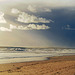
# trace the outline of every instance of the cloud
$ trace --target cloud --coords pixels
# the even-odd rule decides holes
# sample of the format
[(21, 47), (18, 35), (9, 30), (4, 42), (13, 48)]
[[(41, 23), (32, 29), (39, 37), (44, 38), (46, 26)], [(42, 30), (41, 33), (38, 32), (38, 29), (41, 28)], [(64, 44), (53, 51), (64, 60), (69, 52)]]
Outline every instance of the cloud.
[(11, 13), (16, 14), (20, 13), (20, 11), (18, 9), (14, 8), (12, 8), (11, 11)]
[(6, 23), (6, 20), (4, 18), (4, 13), (2, 12), (0, 12), (0, 23)]
[(70, 25), (66, 25), (65, 29), (68, 30), (75, 30), (75, 28), (71, 28)]
[(0, 27), (0, 31), (9, 31), (10, 32), (14, 30), (45, 30), (50, 28), (50, 27), (45, 25), (45, 24), (40, 25), (36, 24), (38, 25), (34, 24), (30, 24), (26, 26), (22, 26), (22, 25), (17, 26), (10, 24), (10, 27), (8, 28), (4, 27)]
[[(32, 5), (29, 5), (27, 9), (29, 9), (27, 10), (34, 13), (37, 12), (52, 12), (52, 10), (47, 7), (40, 7)], [(39, 10), (38, 11), (38, 9), (39, 9)]]
[(37, 12), (36, 7), (31, 5), (29, 5), (27, 9), (32, 12)]
[(21, 12), (18, 17), (17, 20), (17, 21), (25, 23), (47, 23), (54, 22), (52, 20), (48, 20), (44, 18), (40, 17), (40, 18), (33, 15), (30, 15), (24, 12)]
[(45, 24), (40, 25), (36, 24), (38, 25), (32, 24), (30, 24), (26, 26), (21, 26), (23, 25), (19, 26), (15, 26), (11, 24), (10, 23), (10, 27), (11, 31), (12, 29), (25, 30), (43, 30), (51, 28), (50, 27), (45, 25)]
[(40, 25), (30, 24), (27, 26), (27, 28), (40, 30), (43, 29), (41, 30), (48, 29), (51, 27), (45, 25), (45, 24)]
[(12, 31), (12, 30), (5, 27), (0, 27), (0, 31)]
[[(38, 17), (34, 15), (31, 15), (25, 12), (19, 11), (18, 9), (14, 8), (12, 8), (11, 11), (11, 13), (16, 14), (18, 14), (18, 16), (16, 20), (17, 21), (24, 23), (48, 23), (53, 22), (51, 19), (47, 20), (46, 18)], [(32, 8), (32, 6), (28, 6), (30, 7), (32, 12), (35, 12), (36, 9)], [(51, 10), (47, 8), (44, 8), (44, 11), (48, 11), (49, 12), (50, 11), (51, 13)]]
[(43, 8), (44, 12), (52, 12), (52, 10), (48, 8), (44, 8), (44, 10)]

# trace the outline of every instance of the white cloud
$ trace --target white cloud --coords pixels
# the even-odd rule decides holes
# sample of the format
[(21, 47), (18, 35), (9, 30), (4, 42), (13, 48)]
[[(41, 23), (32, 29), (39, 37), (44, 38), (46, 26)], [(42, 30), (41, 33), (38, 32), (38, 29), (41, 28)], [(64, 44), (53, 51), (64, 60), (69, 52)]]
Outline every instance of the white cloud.
[(43, 30), (51, 28), (50, 27), (45, 25), (45, 24), (40, 25), (36, 24), (38, 25), (32, 24), (30, 24), (26, 26), (21, 26), (23, 25), (19, 26), (15, 26), (11, 24), (10, 23), (10, 27), (11, 31), (12, 29), (25, 30)]
[[(31, 12), (35, 13), (36, 12), (52, 12), (52, 10), (47, 7), (40, 7), (33, 5), (29, 5), (27, 9)], [(39, 10), (38, 11), (38, 9), (39, 9)]]
[(27, 26), (27, 28), (39, 30), (48, 29), (51, 27), (45, 25), (45, 24), (40, 25), (30, 24)]
[(29, 5), (27, 9), (32, 12), (37, 12), (36, 7), (31, 5)]
[(17, 26), (10, 24), (10, 29), (12, 30), (13, 29), (17, 29)]
[(16, 14), (20, 13), (21, 12), (17, 9), (13, 8), (11, 9), (11, 13)]
[(0, 12), (0, 23), (6, 23), (6, 20), (4, 18), (4, 13), (2, 12)]
[(21, 12), (18, 17), (17, 20), (17, 21), (25, 23), (48, 23), (52, 22), (52, 20), (48, 20), (44, 18), (40, 17), (40, 18), (33, 15), (30, 15), (24, 12)]
[(50, 28), (50, 27), (45, 25), (45, 24), (40, 25), (36, 24), (31, 24), (24, 26), (21, 25), (17, 26), (10, 24), (10, 27), (8, 28), (4, 27), (0, 27), (0, 31), (9, 31), (10, 32), (14, 30), (45, 30)]
[(0, 31), (12, 31), (12, 30), (5, 27), (0, 27)]
[(44, 8), (43, 10), (45, 11), (42, 12), (52, 12), (52, 10), (48, 8)]
[[(25, 12), (22, 12), (15, 8), (13, 8), (12, 10), (11, 8), (11, 13), (16, 14), (18, 14), (18, 16), (16, 20), (20, 22), (27, 23), (48, 23), (53, 22), (53, 21), (49, 19), (48, 21), (46, 18), (38, 17), (34, 15), (31, 15)], [(28, 7), (32, 10), (29, 11), (35, 12), (36, 9), (32, 8), (32, 6), (30, 6)], [(44, 11), (51, 12), (51, 10), (47, 8), (45, 8)]]

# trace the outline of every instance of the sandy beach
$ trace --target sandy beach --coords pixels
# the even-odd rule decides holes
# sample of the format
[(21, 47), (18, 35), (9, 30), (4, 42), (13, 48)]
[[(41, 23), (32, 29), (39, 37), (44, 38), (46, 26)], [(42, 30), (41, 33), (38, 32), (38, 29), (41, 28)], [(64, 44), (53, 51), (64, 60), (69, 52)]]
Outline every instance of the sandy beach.
[(32, 62), (18, 63), (4, 64), (0, 64), (0, 75), (75, 75), (75, 56), (62, 56), (58, 57), (50, 57), (50, 59), (45, 61), (38, 61)]

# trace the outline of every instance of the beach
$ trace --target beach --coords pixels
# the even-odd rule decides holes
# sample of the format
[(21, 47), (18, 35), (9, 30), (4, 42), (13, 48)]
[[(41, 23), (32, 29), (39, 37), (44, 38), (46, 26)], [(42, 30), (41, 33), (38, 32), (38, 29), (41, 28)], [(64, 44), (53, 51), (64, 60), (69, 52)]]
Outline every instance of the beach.
[(23, 62), (19, 63), (12, 63), (4, 64), (0, 64), (0, 75), (75, 75), (75, 55), (70, 55), (72, 56), (60, 56), (52, 57), (48, 57), (49, 60), (37, 61), (27, 62), (25, 62), (21, 63)]
[(75, 75), (75, 0), (0, 0), (0, 75)]

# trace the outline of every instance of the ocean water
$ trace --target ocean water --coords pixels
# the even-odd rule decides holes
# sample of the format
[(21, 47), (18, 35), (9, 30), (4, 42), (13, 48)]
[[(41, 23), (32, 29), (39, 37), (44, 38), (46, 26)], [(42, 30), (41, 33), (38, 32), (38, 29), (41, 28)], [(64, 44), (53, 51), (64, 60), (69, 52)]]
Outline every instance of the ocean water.
[(72, 48), (32, 48), (18, 47), (1, 47), (0, 50), (0, 64), (9, 63), (23, 62), (36, 61), (48, 60), (47, 56), (48, 57), (57, 56), (70, 55), (75, 55), (75, 49), (74, 48), (70, 49)]

